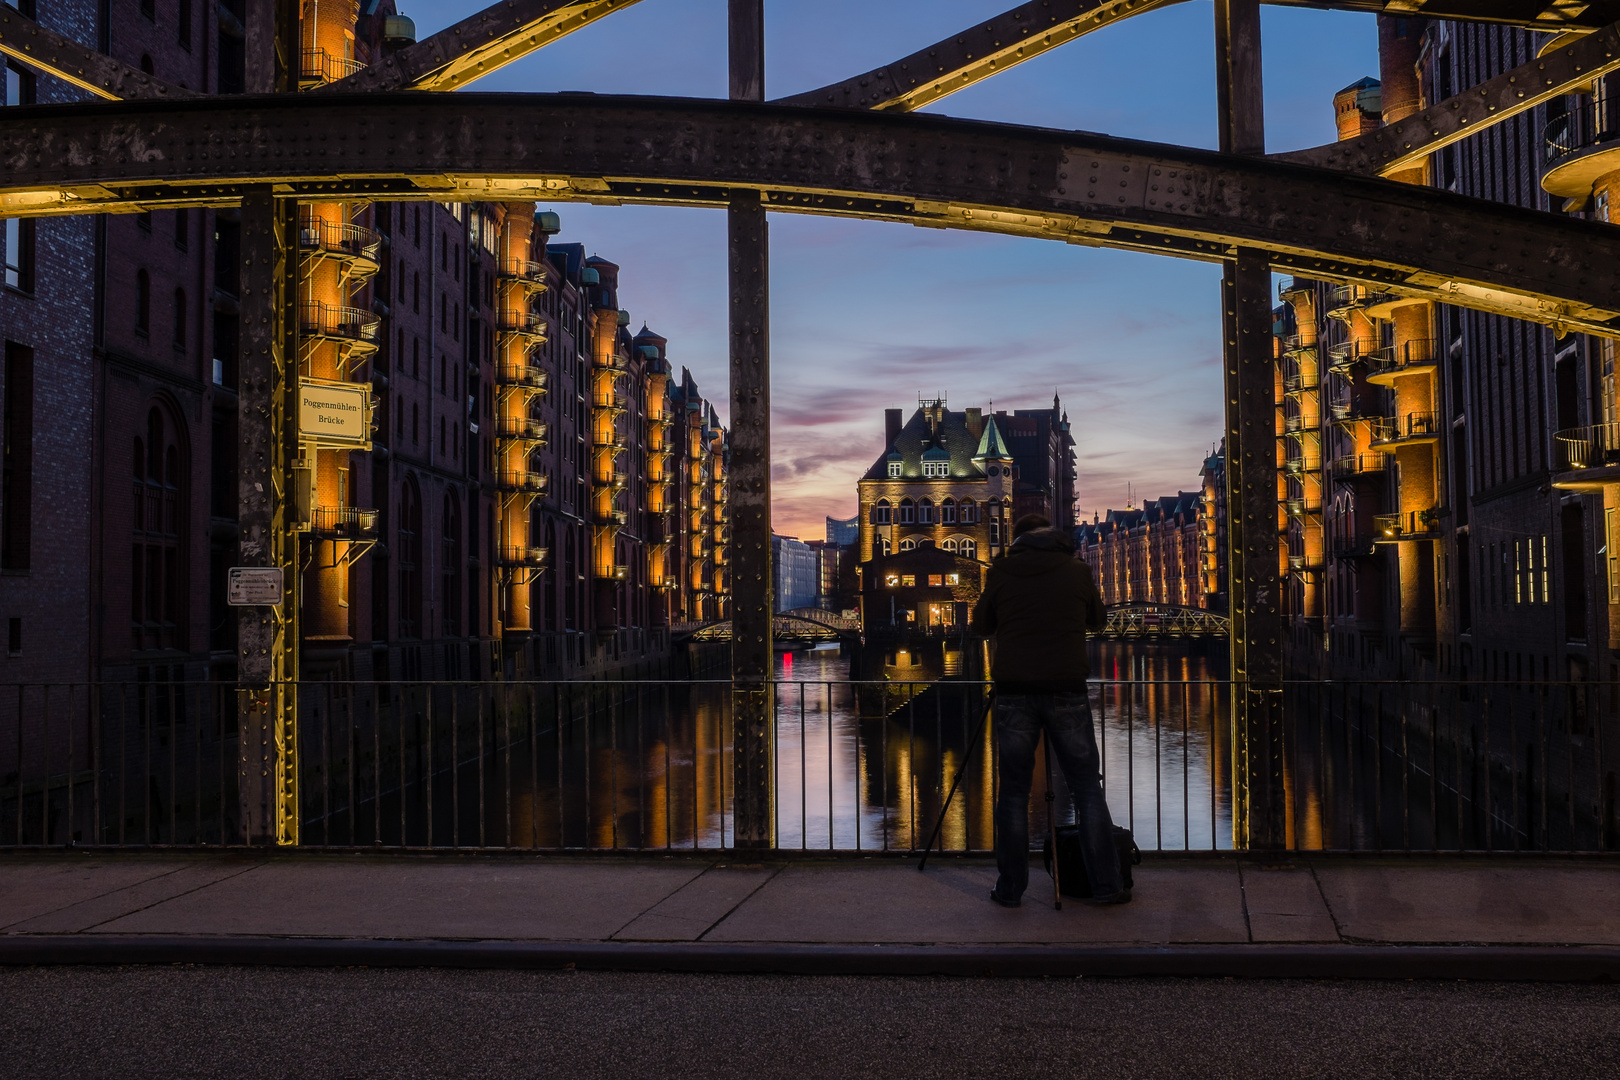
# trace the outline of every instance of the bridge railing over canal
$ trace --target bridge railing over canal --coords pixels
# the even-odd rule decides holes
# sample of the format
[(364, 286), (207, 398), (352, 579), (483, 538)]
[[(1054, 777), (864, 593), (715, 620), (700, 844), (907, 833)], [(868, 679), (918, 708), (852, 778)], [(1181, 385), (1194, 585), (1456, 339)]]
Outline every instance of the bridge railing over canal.
[[(344, 848), (723, 849), (732, 845), (729, 682), (307, 683), (299, 687), (299, 839), (303, 846)], [(1502, 852), (1615, 850), (1620, 844), (1613, 745), (1620, 685), (1584, 683), (1295, 683), (1287, 684), (1283, 771), (1290, 848), (1301, 850)], [(242, 842), (235, 689), (219, 684), (16, 685), (0, 692), (0, 846), (234, 846)], [(778, 850), (910, 852), (924, 845), (952, 781), (963, 778), (942, 834), (947, 851), (985, 851), (994, 844), (994, 725), (975, 743), (987, 687), (975, 682), (815, 682), (774, 683), (775, 842)], [(1109, 804), (1145, 850), (1210, 852), (1232, 847), (1230, 686), (1222, 681), (1094, 680), (1090, 696)], [(1039, 764), (1031, 835), (1045, 832)]]

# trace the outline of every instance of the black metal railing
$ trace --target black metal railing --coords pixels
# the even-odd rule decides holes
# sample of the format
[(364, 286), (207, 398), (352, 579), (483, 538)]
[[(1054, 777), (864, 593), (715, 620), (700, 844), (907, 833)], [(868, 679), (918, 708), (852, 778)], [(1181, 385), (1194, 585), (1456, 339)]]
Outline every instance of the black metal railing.
[(312, 510), (311, 532), (317, 536), (338, 538), (369, 539), (376, 537), (379, 519), (379, 510), (351, 507), (317, 507)]
[(1620, 464), (1620, 424), (1612, 422), (1557, 431), (1553, 437), (1559, 469), (1563, 471), (1588, 469)]
[[(732, 748), (729, 682), (303, 683), (297, 688), (298, 822), (303, 846), (379, 848), (685, 849), (730, 847)], [(1288, 849), (1306, 851), (1599, 851), (1620, 849), (1615, 770), (1607, 751), (1620, 726), (1620, 684), (1333, 681), (1286, 682), (1281, 733)], [(233, 846), (243, 844), (236, 688), (218, 682), (11, 686), (0, 691), (0, 846)], [(925, 844), (953, 781), (962, 780), (941, 832), (946, 851), (985, 851), (993, 846), (996, 779), (993, 726), (978, 733), (987, 686), (977, 682), (781, 681), (773, 685), (777, 849), (914, 852)], [(1093, 680), (1090, 701), (1102, 780), (1114, 817), (1148, 850), (1213, 851), (1232, 847), (1231, 685), (1225, 681)], [(1034, 836), (1044, 830), (1042, 769), (1037, 767)]]
[(1620, 138), (1620, 113), (1607, 98), (1588, 102), (1550, 120), (1544, 128), (1545, 162), (1550, 167), (1582, 151), (1606, 145)]
[(1410, 370), (1414, 371), (1434, 366), (1438, 361), (1438, 341), (1426, 339), (1417, 339), (1382, 348), (1366, 355), (1368, 365), (1367, 372), (1370, 377), (1396, 375)]

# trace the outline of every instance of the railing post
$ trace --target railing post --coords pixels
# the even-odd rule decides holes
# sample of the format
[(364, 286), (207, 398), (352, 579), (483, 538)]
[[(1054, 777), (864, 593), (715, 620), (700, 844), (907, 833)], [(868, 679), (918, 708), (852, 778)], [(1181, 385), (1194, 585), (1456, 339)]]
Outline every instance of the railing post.
[[(1231, 634), (1234, 846), (1240, 849), (1280, 850), (1286, 843), (1286, 812), (1282, 770), (1282, 689), (1280, 589), (1270, 267), (1264, 252), (1238, 248), (1224, 267), (1223, 304)], [(1260, 155), (1265, 152), (1262, 88), (1259, 0), (1215, 0), (1220, 147), (1226, 153)]]
[[(296, 704), (299, 628), (297, 537), (291, 530), (291, 465), (296, 435), (291, 417), (296, 394), (295, 333), (292, 308), (296, 267), (289, 250), (295, 238), (297, 204), (278, 199), (269, 186), (258, 186), (244, 194), (241, 212), (241, 339), (238, 370), (239, 565), (281, 569), (282, 593), (279, 607), (242, 607), (238, 615), (239, 808), (242, 837), (246, 843), (298, 843)], [(297, 9), (283, 0), (252, 0), (248, 8), (248, 87), (259, 92), (284, 91), (297, 84), (289, 69), (296, 60)]]
[[(769, 440), (769, 346), (768, 227), (761, 193), (733, 189), (728, 209), (731, 428), (732, 586), (732, 686), (734, 737), (734, 844), (739, 848), (767, 849), (774, 842), (773, 740), (769, 682), (772, 666), (771, 498)], [(730, 98), (744, 101), (763, 101), (763, 0), (729, 0)]]

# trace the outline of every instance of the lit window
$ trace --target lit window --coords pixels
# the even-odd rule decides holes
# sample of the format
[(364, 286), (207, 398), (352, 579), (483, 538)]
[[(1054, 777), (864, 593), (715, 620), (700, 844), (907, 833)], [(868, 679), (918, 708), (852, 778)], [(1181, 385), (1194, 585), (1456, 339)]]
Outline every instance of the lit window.
[(923, 466), (923, 475), (928, 478), (947, 478), (949, 466), (948, 461), (924, 461)]
[(957, 553), (957, 541), (953, 538), (947, 538), (941, 545), (944, 550), (953, 554)]
[(893, 588), (898, 587), (900, 580), (899, 574), (890, 573), (885, 576), (885, 583), (887, 587)]
[(960, 575), (957, 573), (951, 573), (944, 575), (946, 586), (958, 586)]
[(928, 576), (928, 585), (931, 587), (941, 587), (944, 583), (944, 579), (942, 574), (933, 574)]
[(906, 575), (902, 575), (901, 582), (902, 587), (915, 587), (915, 575), (907, 574)]
[(888, 469), (887, 474), (889, 478), (893, 479), (900, 478), (902, 463), (898, 461), (892, 461), (888, 463)]
[(960, 542), (959, 549), (960, 556), (964, 558), (976, 559), (976, 541), (969, 539), (965, 539)]

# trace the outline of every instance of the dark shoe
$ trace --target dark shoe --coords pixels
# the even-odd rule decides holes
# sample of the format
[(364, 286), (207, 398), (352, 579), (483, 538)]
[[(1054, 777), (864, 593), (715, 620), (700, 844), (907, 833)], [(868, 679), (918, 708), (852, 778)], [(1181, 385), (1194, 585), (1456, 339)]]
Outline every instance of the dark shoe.
[(1112, 894), (1082, 898), (1081, 903), (1091, 906), (1105, 906), (1125, 904), (1131, 902), (1131, 890), (1127, 888)]
[(990, 892), (990, 898), (999, 905), (1009, 908), (1017, 908), (1021, 906), (1021, 898), (1008, 898), (1004, 897), (997, 892), (994, 887)]

